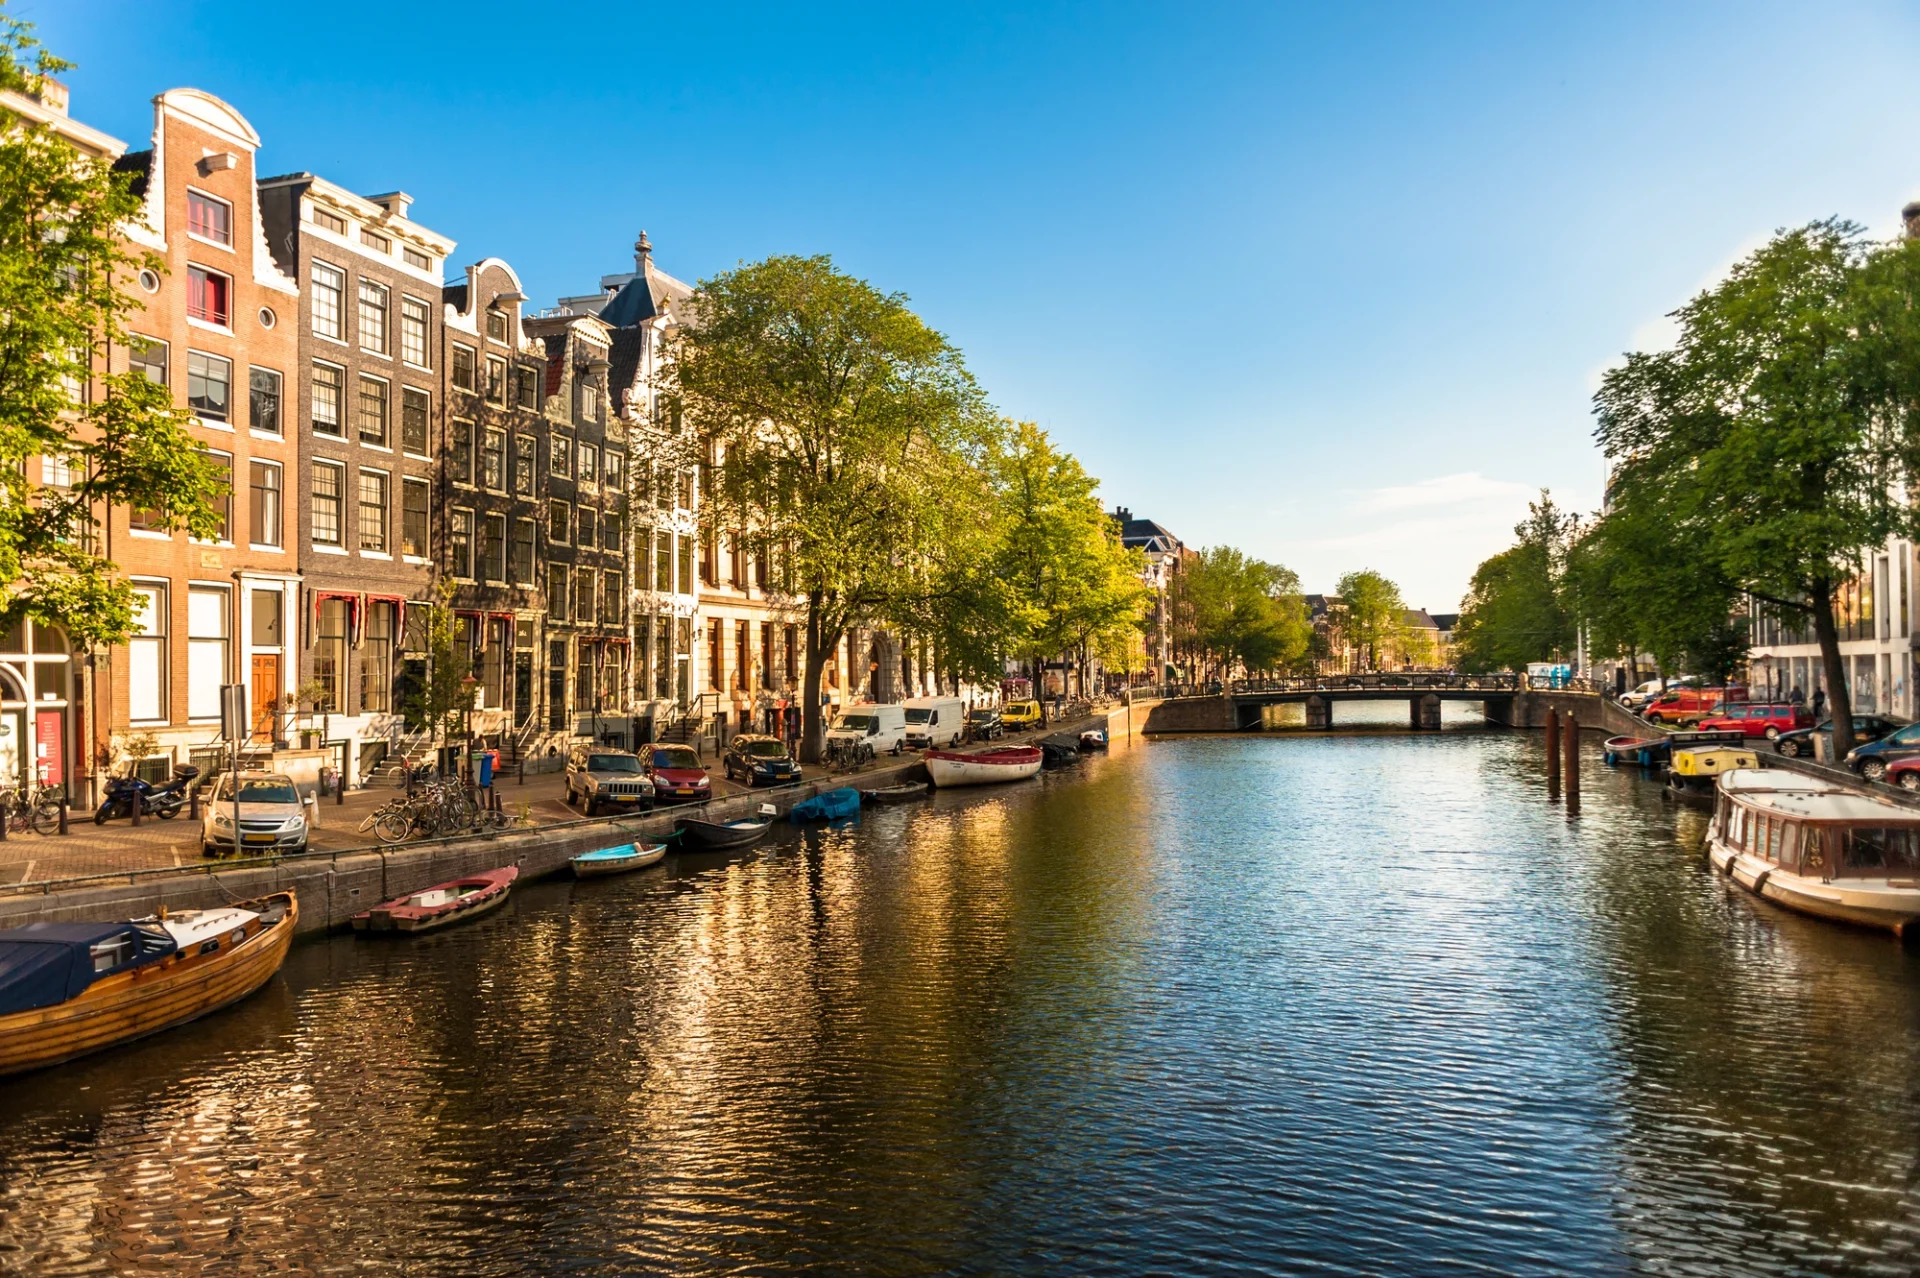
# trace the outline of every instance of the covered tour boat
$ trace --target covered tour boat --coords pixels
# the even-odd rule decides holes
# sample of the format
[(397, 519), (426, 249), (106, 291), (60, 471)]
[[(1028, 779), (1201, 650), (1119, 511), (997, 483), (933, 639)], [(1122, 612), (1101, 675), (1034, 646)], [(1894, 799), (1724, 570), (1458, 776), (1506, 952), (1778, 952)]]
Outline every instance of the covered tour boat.
[(1742, 769), (1722, 773), (1706, 850), (1713, 865), (1749, 891), (1788, 907), (1825, 918), (1886, 929), (1902, 936), (1920, 915), (1920, 811), (1847, 787), (1779, 769)]
[(644, 868), (659, 863), (664, 857), (667, 849), (665, 844), (639, 845), (631, 843), (585, 853), (571, 858), (569, 863), (576, 878), (597, 877), (623, 873)]
[(1030, 745), (1009, 745), (970, 752), (943, 750), (928, 750), (924, 756), (924, 762), (934, 786), (947, 787), (1006, 782), (1032, 777), (1040, 771), (1045, 756), (1039, 747)]
[(180, 1025), (252, 994), (278, 971), (288, 951), (298, 918), (298, 904), (292, 893), (281, 893), (229, 907), (174, 912), (138, 920), (104, 923), (35, 924), (0, 931), (0, 1075), (41, 1068)]
[(519, 872), (517, 866), (507, 866), (439, 884), (383, 903), (353, 916), (350, 922), (356, 931), (382, 933), (419, 933), (467, 921), (491, 911), (504, 904)]

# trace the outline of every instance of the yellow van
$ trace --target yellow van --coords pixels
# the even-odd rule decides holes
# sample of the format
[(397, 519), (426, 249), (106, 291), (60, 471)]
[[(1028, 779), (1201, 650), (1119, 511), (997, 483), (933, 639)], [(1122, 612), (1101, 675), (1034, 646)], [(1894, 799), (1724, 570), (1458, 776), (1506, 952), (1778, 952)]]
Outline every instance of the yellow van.
[(1002, 711), (1002, 722), (1010, 732), (1041, 725), (1043, 719), (1043, 711), (1038, 701), (1030, 699), (1009, 701)]

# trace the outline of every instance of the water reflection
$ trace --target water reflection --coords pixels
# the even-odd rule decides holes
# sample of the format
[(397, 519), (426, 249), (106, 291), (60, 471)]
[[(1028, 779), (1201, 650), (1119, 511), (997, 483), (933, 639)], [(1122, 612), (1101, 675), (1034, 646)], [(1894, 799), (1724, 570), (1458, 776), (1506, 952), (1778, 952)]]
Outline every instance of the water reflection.
[(790, 831), (748, 855), (683, 857), (636, 876), (530, 885), (496, 918), (408, 944), (345, 937), (300, 947), (263, 995), (185, 1031), (0, 1090), (0, 1271), (60, 1274), (133, 1268), (362, 1267), (432, 1274), (677, 1271), (1049, 1272), (1498, 1271), (1832, 1272), (1912, 1269), (1920, 1118), (1914, 960), (1888, 940), (1782, 914), (1723, 887), (1696, 856), (1701, 818), (1627, 776), (1588, 766), (1578, 818), (1547, 801), (1538, 738), (1456, 731), (1180, 740), (1119, 749), (1073, 776), (876, 812), (848, 830)]

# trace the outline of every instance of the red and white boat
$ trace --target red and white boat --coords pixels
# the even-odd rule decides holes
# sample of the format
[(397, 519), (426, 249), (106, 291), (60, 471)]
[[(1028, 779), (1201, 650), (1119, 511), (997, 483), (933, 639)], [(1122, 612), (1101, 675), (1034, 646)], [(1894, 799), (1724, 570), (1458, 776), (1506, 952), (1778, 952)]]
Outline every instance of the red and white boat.
[(924, 761), (932, 781), (937, 787), (945, 787), (1006, 782), (1032, 777), (1040, 771), (1044, 756), (1040, 748), (1029, 745), (1009, 745), (976, 751), (930, 750), (925, 752)]
[(352, 926), (356, 931), (417, 933), (465, 921), (490, 911), (505, 903), (511, 886), (518, 876), (518, 866), (507, 866), (433, 886), (381, 904), (351, 917)]

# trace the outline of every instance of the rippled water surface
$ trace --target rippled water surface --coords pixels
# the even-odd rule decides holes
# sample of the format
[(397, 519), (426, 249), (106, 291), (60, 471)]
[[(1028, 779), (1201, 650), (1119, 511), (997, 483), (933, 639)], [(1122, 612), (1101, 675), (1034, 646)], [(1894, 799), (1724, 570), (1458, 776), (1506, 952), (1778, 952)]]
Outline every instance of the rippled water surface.
[(1578, 817), (1546, 799), (1537, 737), (1475, 732), (1193, 739), (1141, 743), (1042, 782), (882, 811), (843, 831), (790, 833), (747, 855), (688, 857), (622, 879), (528, 885), (505, 913), (413, 943), (339, 937), (297, 947), (279, 979), (245, 1004), (160, 1039), (0, 1087), (0, 1271), (30, 1273), (292, 1269), (430, 1274), (1499, 1272), (1910, 1273), (1920, 1266), (1920, 967), (1891, 940), (1788, 915), (1722, 886), (1696, 856), (1703, 818), (1590, 761)]

